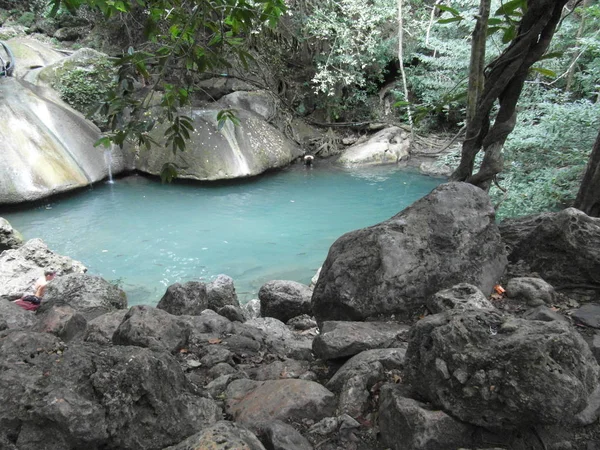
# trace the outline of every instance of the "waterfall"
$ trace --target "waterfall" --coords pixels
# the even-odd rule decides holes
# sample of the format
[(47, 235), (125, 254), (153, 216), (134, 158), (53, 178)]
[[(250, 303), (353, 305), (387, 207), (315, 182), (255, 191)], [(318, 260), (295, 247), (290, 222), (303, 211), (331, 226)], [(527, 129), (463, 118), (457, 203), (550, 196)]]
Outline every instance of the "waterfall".
[(114, 183), (112, 175), (112, 156), (111, 149), (107, 149), (104, 153), (104, 157), (108, 170), (108, 179), (107, 183), (112, 184)]

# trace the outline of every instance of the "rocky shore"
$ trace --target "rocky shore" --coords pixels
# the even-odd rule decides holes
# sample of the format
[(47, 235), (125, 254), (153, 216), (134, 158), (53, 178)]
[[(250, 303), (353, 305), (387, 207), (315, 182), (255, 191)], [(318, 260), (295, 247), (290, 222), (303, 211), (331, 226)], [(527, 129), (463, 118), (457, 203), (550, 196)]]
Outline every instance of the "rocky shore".
[[(195, 280), (170, 286), (157, 306), (127, 306), (126, 296), (118, 287), (87, 273), (83, 264), (52, 252), (38, 238), (25, 243), (6, 221), (0, 223), (0, 450), (119, 449), (267, 449), (272, 450), (395, 449), (600, 449), (600, 390), (599, 385), (600, 329), (600, 221), (573, 209), (495, 224), (493, 208), (484, 192), (466, 183), (447, 183), (385, 222), (341, 236), (332, 246), (314, 288), (293, 281), (274, 280), (261, 287), (259, 298), (240, 306), (232, 279), (224, 274), (207, 284)], [(13, 304), (49, 266), (60, 274), (48, 284), (43, 304), (36, 312), (26, 311)]]

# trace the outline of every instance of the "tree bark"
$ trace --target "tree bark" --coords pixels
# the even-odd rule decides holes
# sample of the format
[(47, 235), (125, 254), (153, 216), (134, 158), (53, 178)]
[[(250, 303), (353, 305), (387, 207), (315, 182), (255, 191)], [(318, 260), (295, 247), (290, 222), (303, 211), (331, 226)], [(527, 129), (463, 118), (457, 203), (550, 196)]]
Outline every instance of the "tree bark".
[(469, 73), (469, 80), (467, 102), (467, 110), (466, 123), (469, 123), (475, 115), (479, 99), (484, 87), (484, 71), (485, 63), (488, 21), (491, 7), (491, 0), (481, 0), (476, 24), (472, 34), (471, 51)]
[[(398, 10), (398, 41), (399, 39), (398, 50), (399, 66), (402, 78), (405, 101), (409, 103), (409, 97), (408, 90), (406, 74), (403, 59), (403, 38), (404, 34), (403, 25), (403, 0), (397, 0)], [(414, 132), (413, 127), (413, 121), (411, 108), (410, 104), (407, 105), (407, 112), (410, 128), (412, 134)]]
[[(488, 190), (493, 179), (503, 168), (502, 148), (507, 137), (512, 131), (516, 123), (516, 106), (528, 74), (530, 68), (547, 50), (561, 17), (563, 8), (568, 0), (527, 0), (528, 7), (518, 28), (516, 37), (506, 49), (487, 68), (484, 88), (471, 121), (467, 125), (467, 130), (459, 165), (452, 175), (451, 180), (468, 182)], [(473, 175), (475, 157), (482, 148), (486, 153), (479, 171)], [(496, 101), (499, 101), (499, 110), (493, 125), (490, 128), (490, 114)]]
[(592, 217), (600, 217), (600, 133), (599, 133), (590, 156), (585, 174), (580, 187), (574, 206)]

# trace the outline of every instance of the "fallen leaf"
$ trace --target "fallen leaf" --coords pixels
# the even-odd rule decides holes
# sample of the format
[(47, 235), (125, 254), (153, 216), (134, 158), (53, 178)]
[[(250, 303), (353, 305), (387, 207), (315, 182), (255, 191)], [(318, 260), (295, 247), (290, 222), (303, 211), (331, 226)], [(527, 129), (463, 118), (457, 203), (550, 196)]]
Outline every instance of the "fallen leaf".
[(506, 292), (504, 288), (500, 285), (495, 285), (494, 288), (495, 292), (498, 294), (502, 295)]
[(188, 353), (188, 349), (183, 348), (179, 350), (179, 353), (183, 354)]
[(222, 340), (218, 338), (212, 338), (208, 340), (208, 343), (211, 344), (218, 344), (222, 342)]

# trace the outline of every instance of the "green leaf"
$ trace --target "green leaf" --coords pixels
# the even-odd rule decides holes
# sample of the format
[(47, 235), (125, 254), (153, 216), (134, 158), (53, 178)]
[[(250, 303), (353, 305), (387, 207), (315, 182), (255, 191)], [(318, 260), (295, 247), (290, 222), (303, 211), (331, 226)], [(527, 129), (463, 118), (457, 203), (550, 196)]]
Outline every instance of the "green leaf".
[(502, 5), (495, 13), (495, 15), (508, 15), (506, 16), (515, 15), (520, 15), (520, 12), (516, 13), (519, 8), (523, 9), (526, 8), (526, 0), (512, 0)]
[(450, 18), (444, 19), (439, 19), (437, 22), (440, 24), (446, 24), (454, 22), (458, 22), (463, 20), (463, 17), (454, 17)]
[(556, 72), (552, 71), (552, 70), (539, 67), (531, 67), (530, 71), (537, 72), (545, 76), (552, 78), (556, 78), (557, 76)]
[(97, 147), (101, 145), (107, 148), (110, 147), (111, 143), (111, 141), (109, 137), (105, 136), (99, 139), (94, 143), (94, 147)]
[(461, 15), (460, 14), (459, 11), (455, 9), (445, 5), (438, 4), (434, 6), (442, 11), (448, 12), (452, 14), (452, 15), (456, 17)]
[(542, 61), (540, 60), (546, 60), (555, 58), (559, 58), (563, 56), (564, 52), (560, 51), (555, 51), (557, 52), (551, 52), (544, 55), (538, 60)]
[(516, 28), (515, 26), (511, 26), (506, 29), (502, 38), (502, 43), (506, 44), (510, 42), (515, 38), (516, 34)]

